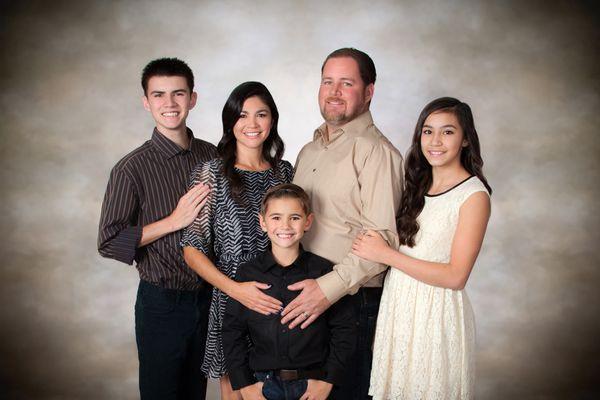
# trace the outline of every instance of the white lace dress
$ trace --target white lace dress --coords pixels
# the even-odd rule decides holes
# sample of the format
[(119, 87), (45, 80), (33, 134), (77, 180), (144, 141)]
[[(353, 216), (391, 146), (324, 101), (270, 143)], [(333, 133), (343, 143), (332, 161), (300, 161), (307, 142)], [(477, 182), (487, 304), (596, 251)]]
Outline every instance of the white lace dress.
[[(453, 290), (432, 286), (414, 279), (395, 268), (391, 268), (385, 281), (378, 317), (374, 344), (373, 361), (369, 393), (375, 399), (472, 399), (474, 394), (474, 367), (475, 329), (473, 312), (465, 290)], [(450, 259), (451, 247), (458, 220), (460, 207), (469, 196), (476, 192), (487, 191), (482, 182), (476, 177), (471, 177), (448, 191), (438, 195), (426, 197), (425, 205), (418, 219), (420, 229), (415, 238), (416, 245), (412, 248), (401, 246), (399, 251), (412, 257), (433, 262), (447, 263)]]

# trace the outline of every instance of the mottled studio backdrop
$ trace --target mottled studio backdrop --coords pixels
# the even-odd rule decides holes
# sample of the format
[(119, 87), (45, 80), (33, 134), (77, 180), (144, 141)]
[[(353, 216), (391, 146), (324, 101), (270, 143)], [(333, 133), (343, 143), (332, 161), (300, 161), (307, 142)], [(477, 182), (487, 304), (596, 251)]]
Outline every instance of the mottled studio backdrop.
[(152, 120), (141, 104), (140, 71), (150, 59), (174, 55), (187, 61), (196, 74), (199, 100), (188, 121), (196, 135), (216, 143), (220, 136), (220, 111), (232, 87), (245, 80), (261, 80), (271, 89), (281, 113), (280, 130), (287, 146), (286, 158), (292, 161), (320, 121), (317, 99), (321, 63), (330, 50), (351, 45), (370, 53), (379, 71), (372, 110), (376, 123), (404, 154), (420, 109), (432, 98), (451, 94), (471, 104), (482, 144), (486, 175), (494, 189), (492, 217), (484, 246), (468, 285), (478, 323), (477, 392), (479, 399), (591, 399), (600, 393), (599, 296), (600, 273), (598, 200), (600, 139), (599, 15), (597, 2), (432, 1), (218, 1), (0, 1), (0, 134), (0, 232), (0, 399), (136, 399), (137, 395), (137, 360), (132, 316), (138, 277), (135, 268), (99, 257), (96, 251), (97, 222), (110, 168), (119, 158), (151, 136)]

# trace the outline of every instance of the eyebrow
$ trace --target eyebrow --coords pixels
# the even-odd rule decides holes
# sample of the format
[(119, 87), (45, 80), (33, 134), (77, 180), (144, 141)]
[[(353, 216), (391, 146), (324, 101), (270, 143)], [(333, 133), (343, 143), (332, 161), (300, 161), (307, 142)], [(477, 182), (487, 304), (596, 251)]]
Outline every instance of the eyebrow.
[[(270, 112), (270, 110), (266, 108), (264, 109), (260, 109), (256, 111), (256, 113), (265, 112)], [(241, 113), (250, 113), (246, 110), (242, 110)]]
[[(149, 93), (154, 94), (163, 94), (167, 92), (168, 91), (162, 90), (154, 90)], [(182, 92), (187, 93), (187, 89), (181, 88), (180, 89), (176, 89), (171, 91), (173, 93), (178, 93)]]
[[(352, 83), (356, 82), (356, 80), (352, 78), (349, 78), (343, 77), (338, 79), (341, 81), (345, 81), (352, 82)], [(335, 78), (327, 76), (323, 76), (321, 80), (325, 80), (329, 79), (332, 80)]]
[[(449, 127), (457, 129), (457, 127), (451, 124), (447, 124), (449, 125), (445, 125), (441, 126), (441, 128), (445, 128)], [(433, 126), (427, 125), (423, 125), (423, 128), (433, 128)]]

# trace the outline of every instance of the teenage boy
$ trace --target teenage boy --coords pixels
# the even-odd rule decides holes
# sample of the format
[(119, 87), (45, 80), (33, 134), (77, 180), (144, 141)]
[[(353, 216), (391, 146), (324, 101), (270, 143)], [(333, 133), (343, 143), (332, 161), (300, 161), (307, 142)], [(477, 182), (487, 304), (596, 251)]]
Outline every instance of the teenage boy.
[[(281, 323), (278, 314), (266, 316), (250, 310), (233, 299), (229, 299), (223, 323), (223, 345), (233, 390), (240, 390), (244, 400), (257, 399), (327, 399), (333, 385), (341, 384), (347, 365), (354, 352), (356, 337), (356, 317), (348, 299), (343, 298), (317, 319), (306, 329), (290, 329)], [(332, 263), (323, 258), (302, 249), (299, 242), (313, 222), (309, 198), (302, 188), (293, 184), (283, 184), (272, 188), (264, 195), (259, 216), (260, 225), (271, 241), (272, 248), (238, 269), (236, 280), (265, 282), (270, 285), (266, 293), (281, 300), (285, 305), (292, 301), (299, 292), (286, 288), (292, 283), (308, 279), (316, 279), (332, 270)], [(248, 348), (248, 335), (253, 344)]]
[(135, 327), (139, 361), (139, 383), (141, 399), (205, 399), (206, 380), (200, 371), (205, 345), (207, 319), (210, 291), (185, 263), (179, 243), (182, 230), (194, 220), (203, 204), (209, 189), (201, 184), (187, 191), (189, 173), (197, 163), (215, 158), (216, 150), (212, 144), (195, 138), (186, 124), (186, 118), (196, 102), (197, 94), (193, 91), (194, 81), (192, 72), (185, 62), (175, 58), (162, 58), (150, 62), (142, 72), (143, 107), (151, 113), (156, 125), (150, 139), (119, 161), (111, 172), (102, 207), (98, 239), (98, 250), (101, 255), (129, 264), (135, 260), (140, 279), (135, 308)]

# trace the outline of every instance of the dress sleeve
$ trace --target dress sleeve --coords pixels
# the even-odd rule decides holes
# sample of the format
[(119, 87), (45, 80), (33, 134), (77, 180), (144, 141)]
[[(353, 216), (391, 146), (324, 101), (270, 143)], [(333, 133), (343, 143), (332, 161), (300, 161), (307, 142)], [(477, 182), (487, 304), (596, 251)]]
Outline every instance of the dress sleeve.
[(195, 248), (208, 256), (212, 253), (213, 248), (214, 232), (213, 227), (215, 216), (216, 201), (218, 189), (217, 174), (219, 165), (213, 159), (212, 161), (200, 163), (192, 172), (188, 189), (200, 183), (203, 183), (209, 186), (211, 190), (208, 196), (206, 204), (203, 206), (195, 220), (187, 227), (183, 231), (181, 242), (182, 247), (190, 246)]
[(131, 265), (135, 259), (138, 245), (142, 235), (143, 227), (137, 224), (139, 209), (139, 197), (132, 180), (122, 168), (115, 167), (111, 172), (103, 202), (99, 226), (98, 241), (98, 252), (104, 257), (111, 258)]
[[(390, 146), (381, 143), (371, 148), (358, 175), (358, 183), (360, 187), (360, 197), (361, 207), (360, 222), (363, 229), (371, 229), (380, 233), (392, 248), (398, 248), (399, 242), (396, 227), (396, 214), (400, 201), (402, 190), (402, 158), (399, 152)], [(388, 266), (365, 260), (349, 252), (340, 263), (334, 266), (334, 271), (318, 279), (319, 286), (332, 304), (346, 294), (355, 294), (359, 288), (375, 276), (383, 272)]]

